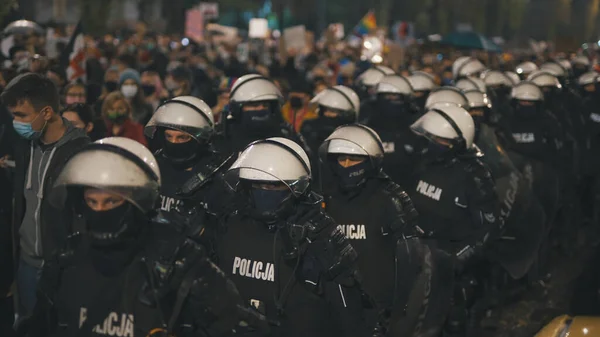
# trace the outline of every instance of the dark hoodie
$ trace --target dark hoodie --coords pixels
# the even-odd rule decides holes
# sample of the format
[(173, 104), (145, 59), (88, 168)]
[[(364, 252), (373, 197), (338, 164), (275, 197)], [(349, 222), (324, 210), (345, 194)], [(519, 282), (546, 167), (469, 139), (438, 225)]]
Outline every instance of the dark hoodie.
[(53, 144), (41, 145), (39, 141), (29, 141), (21, 139), (17, 142), (15, 154), (16, 167), (15, 180), (15, 205), (13, 219), (13, 238), (14, 246), (21, 249), (15, 251), (15, 258), (19, 255), (31, 266), (41, 267), (44, 259), (50, 257), (54, 250), (62, 247), (70, 230), (62, 210), (56, 209), (50, 204), (48, 196), (57, 178), (68, 159), (88, 143), (89, 139), (84, 130), (76, 128), (64, 118), (63, 120), (67, 128), (63, 137)]

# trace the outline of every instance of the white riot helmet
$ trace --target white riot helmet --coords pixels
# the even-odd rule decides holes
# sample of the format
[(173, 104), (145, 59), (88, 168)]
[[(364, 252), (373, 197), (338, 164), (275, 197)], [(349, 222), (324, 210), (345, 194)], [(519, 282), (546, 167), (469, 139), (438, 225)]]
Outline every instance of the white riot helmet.
[(527, 80), (532, 82), (541, 88), (548, 87), (559, 89), (563, 88), (558, 78), (554, 75), (548, 72), (542, 70), (542, 71), (534, 73), (529, 76)]
[(360, 100), (357, 94), (351, 89), (345, 86), (337, 85), (338, 86), (331, 87), (319, 93), (311, 100), (311, 104), (315, 104), (320, 107), (333, 110), (353, 117), (354, 121), (357, 119), (360, 111)]
[(461, 79), (456, 82), (455, 87), (463, 91), (474, 90), (478, 90), (482, 92), (486, 92), (487, 88), (483, 80), (480, 79), (475, 77), (466, 77)]
[(396, 73), (390, 68), (383, 66), (375, 66), (368, 69), (358, 76), (356, 83), (363, 86), (370, 87), (377, 85), (386, 75), (392, 75)]
[(422, 72), (414, 72), (407, 78), (415, 92), (428, 92), (436, 88), (436, 84), (434, 78), (429, 74)]
[(560, 59), (557, 61), (567, 72), (571, 71), (572, 67), (571, 62), (569, 60), (565, 59)]
[(411, 126), (411, 130), (415, 133), (429, 139), (430, 141), (435, 142), (440, 138), (451, 143), (453, 148), (458, 152), (471, 148), (474, 139), (475, 131), (475, 127), (473, 119), (465, 109), (452, 103), (443, 104), (437, 103), (434, 108), (430, 109)]
[[(283, 209), (288, 206), (293, 199), (305, 195), (309, 189), (311, 177), (310, 162), (308, 156), (300, 146), (294, 142), (284, 138), (275, 137), (256, 141), (247, 146), (241, 153), (238, 158), (228, 170), (225, 175), (226, 184), (234, 191), (245, 193), (251, 198), (250, 202), (255, 204), (250, 213), (261, 220), (275, 220)], [(253, 184), (286, 186), (284, 195), (275, 209), (263, 209), (259, 206), (261, 195), (256, 196), (252, 194)]]
[(500, 72), (501, 71), (489, 70), (491, 71), (487, 71), (483, 77), (484, 82), (487, 86), (494, 87), (503, 86), (508, 87), (512, 87), (514, 84), (512, 80), (504, 73)]
[(528, 81), (523, 81), (518, 84), (514, 86), (511, 92), (511, 99), (516, 100), (531, 101), (540, 102), (544, 100), (544, 96), (543, 92), (535, 83)]
[(586, 86), (590, 84), (596, 84), (599, 82), (600, 78), (599, 79), (599, 74), (593, 71), (585, 73), (578, 78), (577, 82), (579, 86)]
[(540, 66), (540, 70), (542, 70), (555, 76), (559, 78), (565, 78), (568, 74), (566, 69), (563, 66), (556, 62), (549, 62), (545, 63)]
[(384, 153), (383, 144), (379, 136), (373, 129), (361, 124), (353, 124), (339, 127), (328, 137), (320, 147), (321, 159), (329, 154), (359, 156), (369, 157), (372, 168), (380, 168)]
[(571, 62), (573, 66), (578, 65), (579, 65), (587, 67), (591, 66), (589, 58), (583, 55), (579, 55), (574, 58), (573, 58)]
[(214, 119), (212, 109), (202, 100), (192, 96), (180, 96), (169, 100), (160, 105), (150, 120), (145, 127), (145, 134), (150, 138), (154, 137), (158, 128), (165, 128), (178, 130), (186, 133), (199, 142), (203, 142), (209, 140), (214, 133)]
[(468, 105), (469, 109), (485, 108), (490, 109), (492, 108), (492, 103), (488, 98), (486, 94), (478, 90), (471, 90), (463, 92), (468, 100)]
[(455, 79), (472, 76), (478, 76), (482, 72), (486, 70), (486, 67), (477, 59), (471, 57), (467, 60), (460, 64), (456, 70)]
[(427, 109), (431, 108), (434, 104), (439, 103), (452, 103), (459, 106), (464, 107), (468, 107), (468, 100), (465, 96), (463, 92), (456, 88), (452, 87), (441, 87), (431, 92), (427, 99), (425, 103), (425, 108)]
[(458, 71), (459, 69), (463, 64), (471, 59), (471, 57), (467, 56), (463, 56), (459, 57), (453, 62), (452, 67), (452, 74), (454, 78), (457, 78), (458, 76)]
[(537, 65), (531, 61), (527, 61), (520, 64), (515, 68), (515, 72), (519, 75), (520, 78), (525, 78), (531, 73), (534, 71), (539, 69)]
[(281, 103), (283, 102), (283, 96), (277, 86), (272, 81), (265, 77), (257, 74), (249, 74), (243, 76), (236, 80), (230, 91), (230, 103), (241, 104), (249, 102), (270, 101), (277, 101)]
[(517, 85), (521, 80), (520, 76), (516, 73), (511, 71), (505, 71), (504, 74), (511, 80), (512, 84), (511, 86)]
[(376, 93), (379, 94), (389, 93), (390, 94), (399, 94), (407, 96), (412, 96), (414, 92), (412, 87), (408, 79), (402, 76), (396, 75), (387, 75), (376, 85)]
[[(90, 187), (118, 194), (142, 212), (146, 213), (154, 209), (155, 203), (158, 197), (161, 181), (161, 177), (157, 162), (151, 152), (143, 145), (131, 139), (120, 137), (108, 137), (89, 145), (72, 157), (66, 164), (56, 181), (55, 189), (74, 187)], [(65, 200), (66, 194), (59, 195), (59, 200)]]

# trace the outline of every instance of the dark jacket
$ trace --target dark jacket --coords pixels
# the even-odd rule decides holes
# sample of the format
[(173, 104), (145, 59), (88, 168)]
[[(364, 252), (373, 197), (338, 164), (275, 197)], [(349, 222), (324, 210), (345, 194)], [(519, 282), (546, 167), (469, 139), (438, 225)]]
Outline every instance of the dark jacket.
[[(43, 186), (43, 194), (41, 202), (39, 217), (41, 243), (43, 248), (41, 257), (45, 259), (50, 258), (55, 250), (63, 247), (64, 242), (70, 232), (70, 228), (64, 224), (68, 223), (65, 217), (64, 210), (58, 209), (49, 203), (49, 194), (55, 182), (67, 161), (82, 148), (89, 143), (89, 139), (83, 130), (73, 127), (71, 123), (63, 119), (67, 129), (61, 139), (54, 145), (56, 149), (48, 164)], [(20, 228), (26, 213), (25, 189), (32, 146), (32, 142), (20, 138), (16, 143), (15, 158), (16, 166), (14, 184), (15, 201), (14, 205), (12, 234), (14, 247), (13, 251), (15, 260), (19, 258), (20, 252), (19, 246), (20, 238)]]

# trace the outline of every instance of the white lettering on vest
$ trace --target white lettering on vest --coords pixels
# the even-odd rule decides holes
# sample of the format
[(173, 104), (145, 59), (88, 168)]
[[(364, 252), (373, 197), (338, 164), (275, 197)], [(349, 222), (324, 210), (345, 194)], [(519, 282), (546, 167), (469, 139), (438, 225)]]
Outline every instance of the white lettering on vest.
[(175, 209), (175, 208), (180, 202), (181, 201), (170, 197), (169, 197), (161, 195), (161, 210), (163, 211), (170, 212), (172, 208), (174, 211)]
[(365, 225), (356, 224), (345, 224), (341, 225), (338, 225), (338, 227), (344, 234), (348, 239), (355, 240), (365, 240), (367, 239), (366, 234), (366, 230)]
[(259, 261), (255, 261), (238, 257), (234, 258), (232, 274), (260, 280), (274, 282), (274, 267), (273, 263)]
[(593, 122), (600, 123), (600, 114), (595, 113), (591, 113), (590, 116), (590, 118)]
[(535, 137), (533, 133), (512, 133), (513, 137), (517, 143), (531, 143), (535, 142)]
[(424, 195), (437, 201), (439, 201), (441, 197), (441, 195), (443, 191), (442, 189), (429, 184), (421, 180), (420, 180), (417, 186), (416, 191)]
[[(123, 313), (119, 314), (115, 312), (111, 312), (102, 323), (95, 326), (92, 331), (97, 334), (106, 336), (117, 337), (134, 337), (134, 315)], [(80, 311), (79, 327), (81, 328), (87, 318), (87, 308), (81, 306)]]

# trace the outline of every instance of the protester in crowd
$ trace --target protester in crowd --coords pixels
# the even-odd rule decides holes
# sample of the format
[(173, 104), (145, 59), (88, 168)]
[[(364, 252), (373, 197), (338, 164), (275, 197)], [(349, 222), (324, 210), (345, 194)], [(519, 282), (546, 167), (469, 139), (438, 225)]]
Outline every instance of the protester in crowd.
[(212, 109), (213, 114), (216, 124), (221, 123), (221, 119), (223, 115), (223, 113), (228, 107), (230, 96), (230, 91), (235, 82), (238, 78), (226, 77), (221, 79), (217, 90), (218, 92), (217, 103)]
[(76, 82), (68, 85), (64, 88), (64, 104), (69, 105), (79, 103), (86, 103), (87, 94), (85, 85)]
[(107, 131), (103, 122), (95, 118), (93, 109), (90, 105), (83, 103), (77, 103), (66, 106), (61, 112), (61, 116), (65, 119), (69, 120), (73, 125), (73, 126), (84, 130), (92, 141), (105, 137)]
[(143, 133), (143, 125), (131, 119), (132, 108), (124, 95), (120, 92), (113, 92), (106, 97), (102, 105), (102, 114), (107, 128), (107, 132), (106, 136), (116, 136), (128, 138), (135, 140), (147, 146), (147, 141)]
[(103, 93), (101, 97), (99, 98), (103, 99), (110, 93), (117, 90), (119, 85), (119, 71), (117, 67), (112, 67), (107, 69), (104, 76), (104, 80)]
[(151, 106), (153, 111), (157, 109), (161, 102), (162, 101), (168, 98), (168, 92), (164, 88), (160, 77), (157, 72), (153, 71), (144, 71), (141, 76), (141, 86), (144, 97), (145, 103)]
[(15, 261), (18, 261), (17, 278), (17, 287), (19, 295), (19, 313), (21, 317), (31, 314), (36, 301), (36, 285), (44, 260), (50, 257), (56, 249), (62, 248), (70, 231), (65, 224), (64, 214), (52, 207), (47, 200), (49, 186), (66, 161), (89, 141), (84, 131), (76, 128), (69, 122), (58, 115), (60, 98), (57, 88), (51, 80), (38, 74), (28, 73), (17, 77), (10, 82), (0, 96), (2, 102), (13, 116), (13, 128), (23, 138), (15, 143), (15, 160), (16, 164), (14, 184), (13, 242), (17, 245)]
[(140, 88), (141, 84), (141, 78), (139, 72), (133, 69), (129, 68), (120, 73), (119, 83), (120, 91), (127, 100), (131, 107), (131, 119), (143, 125), (148, 122), (152, 115), (153, 111), (152, 107), (145, 102), (143, 93)]
[(307, 119), (313, 119), (318, 117), (315, 106), (309, 106), (311, 88), (305, 80), (300, 78), (295, 78), (290, 80), (289, 84), (290, 84), (288, 99), (282, 108), (282, 113), (285, 120), (288, 123), (293, 127), (296, 132), (299, 132), (303, 123)]
[(165, 80), (166, 89), (168, 90), (170, 97), (174, 97), (190, 95), (195, 96), (197, 95), (193, 92), (192, 83), (193, 85), (193, 76), (191, 71), (187, 67), (179, 65), (170, 70)]

